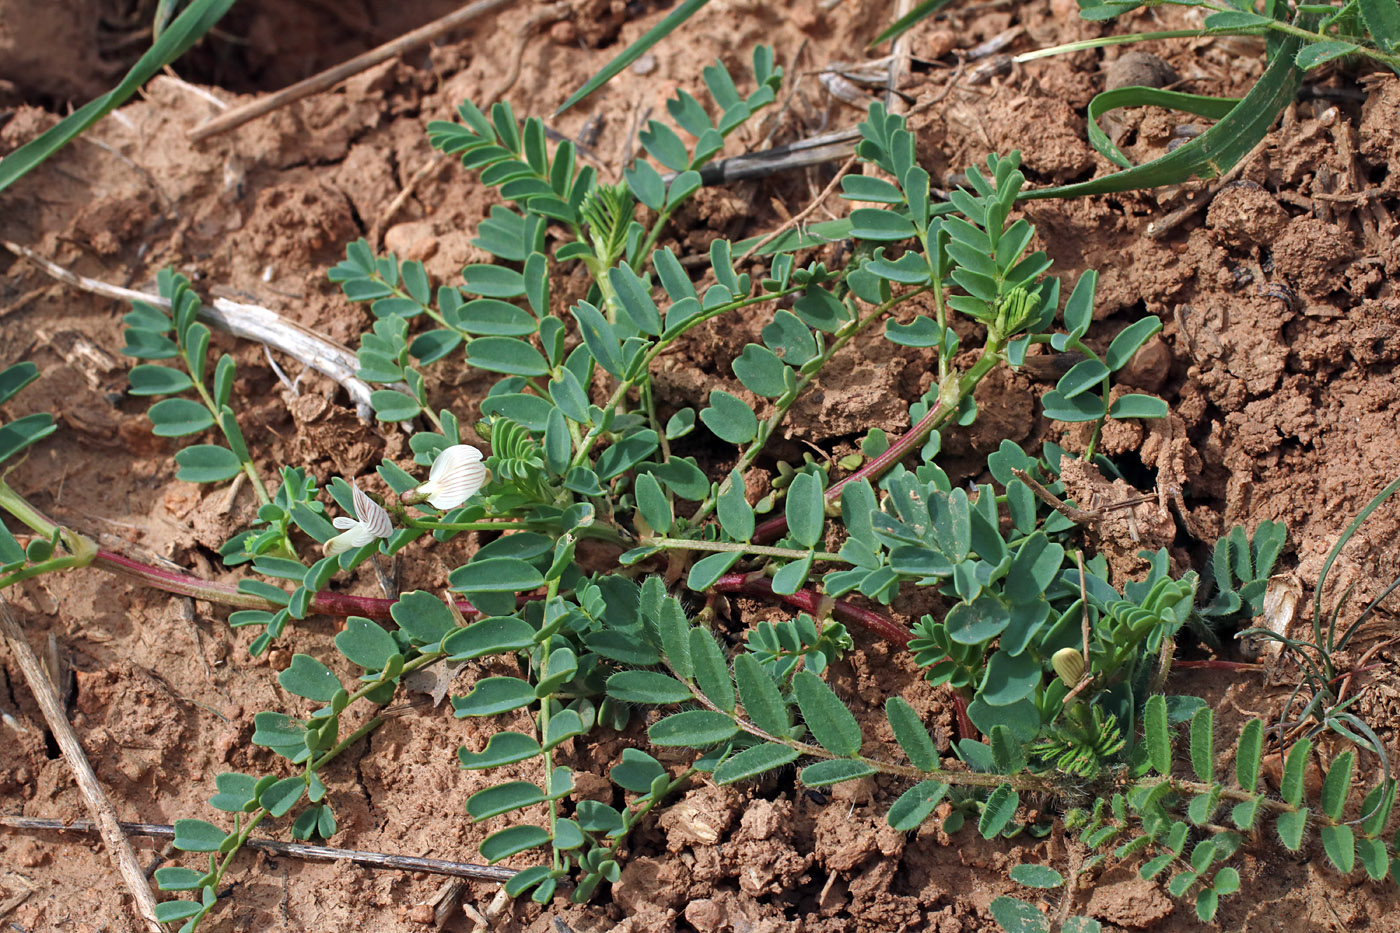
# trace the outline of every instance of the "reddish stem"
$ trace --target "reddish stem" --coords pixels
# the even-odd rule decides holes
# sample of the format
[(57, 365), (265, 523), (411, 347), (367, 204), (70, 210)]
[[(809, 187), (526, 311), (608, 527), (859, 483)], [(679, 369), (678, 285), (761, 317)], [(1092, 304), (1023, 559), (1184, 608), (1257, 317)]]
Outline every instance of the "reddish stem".
[(792, 594), (779, 594), (773, 590), (770, 578), (762, 574), (729, 573), (720, 577), (712, 588), (718, 592), (738, 593), (779, 600), (802, 610), (818, 615), (822, 614), (824, 601), (829, 605), (831, 616), (841, 621), (853, 623), (902, 648), (906, 648), (912, 636), (908, 631), (883, 614), (869, 610), (848, 601), (820, 596), (811, 590), (803, 588)]
[[(772, 588), (770, 578), (762, 574), (729, 573), (720, 577), (712, 588), (717, 591), (777, 599), (797, 608), (816, 614), (822, 613), (822, 604), (826, 602), (833, 618), (858, 625), (875, 635), (906, 650), (913, 635), (888, 617), (848, 601), (821, 596), (806, 588), (791, 594), (777, 594)], [(954, 712), (960, 738), (977, 739), (979, 733), (967, 714), (968, 701), (962, 694), (954, 690)]]
[[(280, 607), (265, 598), (239, 591), (236, 586), (202, 579), (186, 574), (154, 567), (110, 551), (100, 550), (93, 562), (94, 566), (128, 577), (160, 590), (240, 608), (275, 611)], [(309, 613), (336, 616), (361, 616), (377, 620), (389, 620), (394, 600), (355, 596), (323, 590), (312, 597)], [(480, 614), (470, 603), (458, 600), (455, 605), (465, 614)]]
[[(92, 566), (130, 578), (159, 590), (240, 608), (275, 611), (280, 607), (265, 598), (239, 591), (236, 586), (202, 579), (191, 575), (155, 567), (107, 550), (99, 550)], [(713, 587), (716, 591), (738, 593), (779, 600), (804, 611), (820, 614), (827, 599), (806, 588), (790, 595), (774, 593), (769, 577), (761, 575), (733, 573), (722, 576)], [(394, 600), (321, 591), (313, 597), (309, 608), (311, 613), (335, 616), (360, 616), (377, 620), (389, 620)], [(834, 618), (858, 625), (903, 649), (907, 649), (911, 634), (888, 617), (845, 600), (829, 599), (829, 609)], [(977, 732), (967, 715), (967, 700), (955, 693), (954, 708), (960, 735), (965, 738), (976, 738)], [(458, 600), (455, 605), (464, 614), (481, 614), (469, 602)]]
[[(838, 501), (843, 489), (847, 484), (867, 478), (873, 481), (889, 469), (915, 447), (923, 442), (934, 427), (947, 416), (947, 410), (939, 403), (935, 403), (928, 413), (907, 432), (899, 438), (884, 452), (871, 460), (858, 470), (835, 483), (826, 490), (825, 498), (830, 501)], [(755, 544), (765, 544), (782, 537), (788, 527), (785, 515), (778, 515), (759, 524), (755, 530), (751, 539)]]

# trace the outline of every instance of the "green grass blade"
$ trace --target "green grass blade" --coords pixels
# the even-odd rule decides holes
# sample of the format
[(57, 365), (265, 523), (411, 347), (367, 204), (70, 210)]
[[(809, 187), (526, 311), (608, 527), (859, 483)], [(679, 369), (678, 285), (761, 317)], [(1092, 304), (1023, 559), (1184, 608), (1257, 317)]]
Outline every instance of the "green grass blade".
[[(1400, 488), (1400, 477), (1398, 477), (1373, 497), (1369, 502), (1347, 527), (1331, 549), (1319, 574), (1314, 596), (1314, 610), (1313, 619), (1315, 643), (1321, 646), (1325, 645), (1321, 628), (1323, 591), (1331, 567), (1343, 548), (1368, 517)], [(1330, 632), (1325, 647), (1329, 652), (1335, 647), (1330, 636), (1334, 633)]]
[(1088, 108), (1088, 140), (1093, 147), (1111, 161), (1125, 169), (1132, 169), (1132, 164), (1100, 127), (1099, 118), (1106, 112), (1121, 108), (1154, 105), (1191, 114), (1213, 120), (1223, 120), (1239, 103), (1239, 99), (1209, 97), (1147, 87), (1129, 86), (1098, 93), (1091, 101)]
[(113, 90), (85, 105), (36, 138), (0, 160), (0, 191), (3, 191), (88, 128), (123, 103), (164, 66), (177, 59), (213, 26), (233, 4), (234, 0), (195, 0), (161, 34), (159, 38)]
[(951, 0), (924, 0), (890, 26), (869, 44), (868, 48), (872, 48), (884, 42), (898, 37), (918, 23), (928, 17), (947, 4)]
[(570, 96), (555, 112), (555, 117), (571, 108), (604, 84), (677, 28), (707, 4), (709, 0), (685, 0), (659, 23), (630, 45)]
[(1294, 96), (1304, 73), (1295, 65), (1294, 58), (1300, 47), (1299, 40), (1290, 38), (1249, 93), (1215, 126), (1194, 140), (1159, 158), (1134, 168), (1089, 181), (1021, 192), (1020, 199), (1058, 198), (1117, 192), (1181, 183), (1194, 176), (1205, 178), (1216, 177), (1231, 168), (1265, 136), (1277, 116)]

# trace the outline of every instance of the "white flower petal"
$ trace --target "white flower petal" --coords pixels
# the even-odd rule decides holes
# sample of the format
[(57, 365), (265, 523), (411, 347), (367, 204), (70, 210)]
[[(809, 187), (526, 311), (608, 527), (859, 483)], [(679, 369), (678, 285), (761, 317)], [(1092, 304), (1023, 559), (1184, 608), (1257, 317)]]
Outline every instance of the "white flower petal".
[(352, 484), (354, 506), (359, 523), (368, 537), (355, 545), (362, 546), (375, 538), (388, 538), (393, 532), (392, 522), (387, 512), (360, 489), (357, 484)]
[(482, 462), (482, 452), (469, 445), (454, 445), (443, 450), (433, 462), (428, 482), (420, 486), (417, 491), (424, 496), (433, 507), (444, 510), (455, 508), (479, 491), (489, 478), (489, 473)]
[(435, 482), (448, 473), (454, 471), (463, 465), (481, 461), (484, 457), (481, 451), (471, 445), (452, 445), (439, 452), (430, 469), (429, 482)]
[(355, 519), (344, 516), (337, 516), (332, 521), (333, 526), (343, 530), (352, 528), (359, 524)]
[[(353, 549), (353, 546), (348, 539), (352, 532), (348, 531), (342, 534), (332, 537), (323, 543), (323, 554), (327, 557), (333, 557)], [(358, 523), (351, 522), (358, 527)]]

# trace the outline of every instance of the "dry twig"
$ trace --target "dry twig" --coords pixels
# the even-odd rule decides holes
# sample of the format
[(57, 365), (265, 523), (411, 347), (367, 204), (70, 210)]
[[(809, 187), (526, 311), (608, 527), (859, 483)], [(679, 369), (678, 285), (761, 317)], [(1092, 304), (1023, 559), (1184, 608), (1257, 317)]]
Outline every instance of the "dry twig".
[(94, 820), (92, 830), (99, 833), (108, 852), (133, 898), (136, 912), (153, 933), (163, 933), (155, 912), (156, 902), (142, 869), (124, 833), (115, 811), (97, 778), (50, 682), (19, 624), (10, 613), (8, 603), (0, 597), (0, 631), (39, 705), (51, 732), (71, 770), (80, 791)]
[(282, 90), (234, 108), (216, 118), (194, 128), (188, 135), (191, 140), (197, 142), (227, 131), (310, 95), (327, 90), (344, 80), (392, 58), (436, 40), (462, 25), (511, 1), (509, 0), (479, 0), (471, 4), (356, 57)]
[[(212, 327), (241, 338), (259, 341), (284, 353), (305, 365), (328, 376), (347, 391), (362, 420), (372, 420), (371, 388), (356, 376), (358, 360), (352, 351), (264, 307), (216, 298), (212, 305), (202, 305), (198, 317)], [(29, 248), (7, 241), (0, 241), (1, 245), (16, 255), (28, 260), (51, 277), (85, 291), (122, 301), (139, 301), (168, 309), (170, 302), (160, 296), (118, 286), (82, 276), (44, 258)]]
[[(474, 880), (503, 883), (517, 873), (512, 869), (412, 856), (398, 855), (286, 842), (260, 838), (250, 838), (243, 843), (245, 848), (314, 861), (343, 861), (371, 868), (446, 875)], [(69, 824), (59, 820), (9, 816), (0, 816), (0, 826), (19, 829), (90, 833), (99, 831), (91, 821), (75, 821)], [(120, 830), (133, 835), (173, 839), (175, 830), (171, 824), (117, 823)]]

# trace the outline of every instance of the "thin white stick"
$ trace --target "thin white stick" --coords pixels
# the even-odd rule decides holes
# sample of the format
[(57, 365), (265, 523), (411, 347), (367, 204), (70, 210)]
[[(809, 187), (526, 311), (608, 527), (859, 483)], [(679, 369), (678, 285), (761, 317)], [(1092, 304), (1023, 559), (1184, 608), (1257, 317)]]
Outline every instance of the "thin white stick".
[(11, 615), (7, 602), (0, 598), (0, 630), (38, 703), (50, 730), (74, 776), (79, 789), (98, 828), (109, 856), (113, 860), (134, 900), (135, 910), (152, 933), (165, 933), (155, 914), (156, 902), (140, 864), (118, 822), (118, 817), (95, 774), (53, 688), (18, 622)]
[[(200, 306), (199, 318), (214, 328), (241, 338), (259, 341), (288, 355), (305, 365), (328, 376), (347, 391), (361, 419), (369, 422), (373, 417), (370, 386), (356, 376), (359, 361), (352, 351), (299, 324), (289, 321), (267, 308), (218, 298), (210, 305)], [(51, 277), (85, 291), (122, 301), (139, 301), (168, 309), (171, 302), (158, 295), (121, 287), (79, 275), (41, 256), (30, 248), (7, 241), (0, 241), (1, 245), (16, 255), (28, 260)]]

